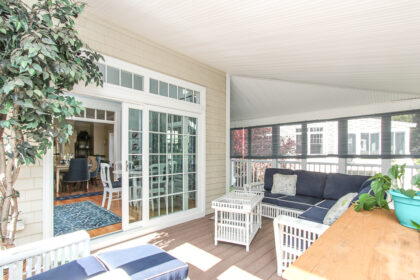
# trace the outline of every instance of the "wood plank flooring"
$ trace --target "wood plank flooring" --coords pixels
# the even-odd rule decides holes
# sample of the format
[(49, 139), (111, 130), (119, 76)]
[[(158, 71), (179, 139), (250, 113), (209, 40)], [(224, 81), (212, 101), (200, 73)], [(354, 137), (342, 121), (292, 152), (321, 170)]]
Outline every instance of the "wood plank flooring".
[(276, 260), (272, 220), (264, 218), (262, 227), (257, 234), (251, 244), (249, 253), (246, 251), (244, 246), (221, 242), (216, 247), (214, 244), (214, 221), (210, 219), (211, 215), (203, 218), (164, 229), (105, 249), (108, 250), (115, 248), (125, 247), (148, 243), (156, 245), (189, 264), (189, 277), (192, 279), (260, 279), (282, 279), (277, 274)]

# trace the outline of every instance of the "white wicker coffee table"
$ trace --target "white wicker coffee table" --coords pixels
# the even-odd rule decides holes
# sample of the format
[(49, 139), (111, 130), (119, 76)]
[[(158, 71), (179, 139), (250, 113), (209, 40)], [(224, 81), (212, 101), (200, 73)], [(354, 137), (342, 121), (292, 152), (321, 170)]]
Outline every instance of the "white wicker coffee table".
[(247, 246), (245, 251), (249, 252), (249, 246), (261, 225), (261, 203), (263, 196), (258, 194), (239, 192), (231, 192), (213, 201), (212, 202), (212, 208), (215, 209), (215, 245), (217, 245), (219, 241), (228, 242)]

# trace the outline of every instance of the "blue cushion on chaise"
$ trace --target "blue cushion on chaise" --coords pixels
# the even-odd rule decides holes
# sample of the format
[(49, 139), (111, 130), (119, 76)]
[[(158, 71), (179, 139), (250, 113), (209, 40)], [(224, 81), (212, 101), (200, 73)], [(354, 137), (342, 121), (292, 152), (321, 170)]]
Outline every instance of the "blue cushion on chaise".
[(153, 245), (148, 244), (130, 248), (106, 252), (102, 253), (97, 256), (105, 265), (110, 270), (119, 268), (124, 270), (133, 280), (147, 279), (162, 280), (179, 280), (187, 278), (188, 274), (188, 265), (172, 256), (161, 249)]
[(322, 199), (314, 197), (298, 195), (294, 196), (284, 196), (276, 198), (272, 197), (264, 197), (263, 202), (266, 203), (272, 204), (281, 207), (290, 208), (304, 211), (322, 201)]
[(315, 206), (310, 208), (298, 216), (298, 218), (311, 221), (314, 222), (323, 224), (324, 217), (325, 217), (329, 209)]
[(328, 209), (329, 209), (338, 201), (336, 200), (330, 200), (326, 199), (315, 205), (317, 207)]
[(68, 280), (83, 280), (96, 275), (106, 272), (106, 270), (101, 262), (92, 256), (88, 256), (68, 263), (52, 269), (37, 275), (27, 278), (29, 280), (49, 280), (53, 279)]

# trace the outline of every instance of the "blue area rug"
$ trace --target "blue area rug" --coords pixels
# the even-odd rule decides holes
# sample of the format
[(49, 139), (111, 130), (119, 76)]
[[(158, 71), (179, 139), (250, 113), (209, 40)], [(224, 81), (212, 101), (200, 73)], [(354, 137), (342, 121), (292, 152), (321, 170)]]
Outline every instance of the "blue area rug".
[(56, 236), (80, 230), (90, 230), (114, 224), (121, 222), (121, 217), (104, 208), (101, 207), (90, 201), (81, 202), (58, 206), (54, 206), (54, 236)]
[(57, 201), (61, 201), (71, 199), (86, 197), (94, 196), (98, 195), (102, 195), (103, 193), (103, 191), (99, 191), (101, 192), (94, 192), (82, 194), (70, 195), (69, 196), (57, 197), (54, 199)]

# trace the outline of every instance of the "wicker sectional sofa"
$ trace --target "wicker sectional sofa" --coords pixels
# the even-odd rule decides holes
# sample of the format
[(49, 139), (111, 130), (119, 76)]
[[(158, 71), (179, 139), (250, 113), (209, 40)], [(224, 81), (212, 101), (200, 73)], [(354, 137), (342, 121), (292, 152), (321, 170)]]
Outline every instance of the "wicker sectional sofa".
[[(300, 256), (329, 226), (322, 223), (324, 218), (330, 208), (336, 203), (339, 198), (348, 193), (353, 192), (357, 192), (358, 196), (353, 200), (357, 200), (359, 195), (370, 190), (369, 176), (350, 175), (335, 173), (323, 173), (299, 170), (269, 168), (265, 170), (264, 183), (250, 187), (248, 189), (258, 191), (264, 195), (262, 206), (262, 215), (266, 217), (273, 218), (278, 271), (278, 275), (281, 276), (282, 272)], [(290, 196), (270, 193), (273, 183), (273, 176), (278, 173), (285, 175), (297, 174), (296, 192), (296, 196)]]
[[(265, 172), (263, 190), (260, 186), (260, 190), (264, 191), (263, 208), (263, 216), (271, 218), (274, 218), (280, 215), (285, 215), (321, 223), (328, 210), (334, 205), (339, 198), (348, 193), (353, 192), (367, 192), (370, 186), (369, 176), (350, 175), (335, 173), (324, 173), (299, 170), (268, 168)], [(285, 175), (297, 174), (296, 192), (296, 196), (289, 196), (278, 194), (272, 194), (271, 190), (273, 183), (273, 176), (278, 173)]]

